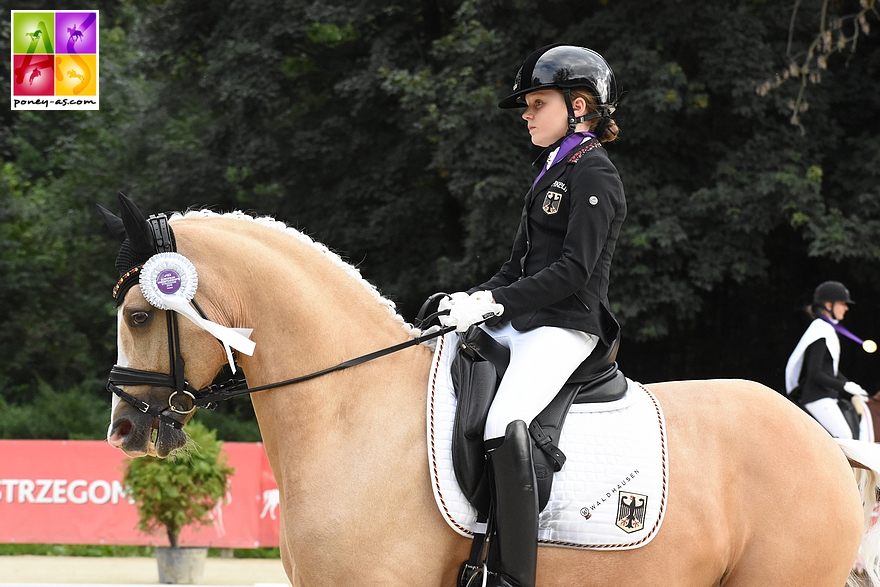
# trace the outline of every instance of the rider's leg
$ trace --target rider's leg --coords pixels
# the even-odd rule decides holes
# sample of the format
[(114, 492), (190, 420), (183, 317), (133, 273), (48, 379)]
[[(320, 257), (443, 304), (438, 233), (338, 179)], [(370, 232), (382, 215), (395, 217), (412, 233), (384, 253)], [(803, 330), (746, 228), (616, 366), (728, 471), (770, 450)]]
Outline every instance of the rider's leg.
[(540, 327), (522, 333), (507, 323), (494, 327), (484, 327), (487, 332), (511, 350), (510, 362), (489, 412), (484, 435), (492, 480), (495, 523), (495, 534), (490, 538), (487, 562), (489, 570), (495, 572), (491, 585), (499, 587), (534, 587), (537, 547), (538, 496), (531, 450), (533, 443), (528, 431), (528, 425), (555, 396), (578, 365), (585, 360), (597, 345), (598, 337), (578, 331), (553, 327)]
[(484, 436), (486, 440), (503, 437), (510, 422), (521, 419), (528, 425), (552, 400), (563, 386), (573, 371), (587, 358), (597, 345), (598, 337), (583, 332), (555, 327), (541, 327), (523, 332), (518, 331), (507, 322), (494, 327), (484, 327), (487, 333), (511, 350), (510, 362), (488, 414)]
[(537, 535), (538, 519), (538, 497), (531, 451), (532, 443), (525, 421), (518, 420), (509, 424), (501, 444), (487, 453), (493, 478), (493, 495), (496, 533), (490, 537), (487, 565), (490, 571), (496, 573), (488, 583), (494, 587), (534, 587), (536, 578)]
[(824, 398), (805, 404), (804, 407), (834, 438), (841, 438), (852, 439), (852, 431), (849, 426), (838, 405), (836, 399), (832, 398)]

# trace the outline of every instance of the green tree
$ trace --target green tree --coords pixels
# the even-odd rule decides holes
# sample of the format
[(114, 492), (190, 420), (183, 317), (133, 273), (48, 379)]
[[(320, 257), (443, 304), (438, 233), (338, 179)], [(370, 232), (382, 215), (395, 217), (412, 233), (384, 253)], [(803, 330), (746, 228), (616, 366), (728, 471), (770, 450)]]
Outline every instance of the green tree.
[[(611, 301), (624, 329), (620, 363), (627, 375), (639, 380), (726, 376), (747, 377), (780, 388), (785, 360), (805, 325), (799, 309), (817, 283), (830, 278), (845, 281), (859, 302), (846, 321), (867, 337), (880, 331), (878, 250), (880, 129), (880, 39), (874, 2), (801, 0), (793, 5), (751, 0), (723, 3), (669, 0), (425, 0), (420, 2), (184, 0), (101, 2), (101, 112), (13, 112), (0, 108), (0, 357), (0, 395), (15, 408), (45, 399), (39, 388), (81, 393), (114, 362), (113, 260), (117, 247), (92, 215), (95, 201), (112, 209), (119, 189), (151, 212), (207, 206), (276, 216), (344, 254), (410, 318), (427, 294), (469, 287), (494, 272), (506, 258), (536, 156), (517, 113), (497, 109), (525, 55), (553, 40), (588, 46), (605, 55), (626, 92), (616, 116), (623, 134), (608, 150), (627, 187), (628, 211), (612, 272)], [(844, 344), (843, 369), (869, 389), (880, 387), (880, 376), (870, 360)], [(217, 420), (232, 418), (227, 434), (254, 436), (248, 401), (223, 406)], [(833, 47), (857, 25), (860, 36), (837, 51), (813, 43), (831, 30)], [(776, 74), (790, 70), (794, 58), (799, 74), (776, 85)], [(818, 72), (801, 95), (803, 71)], [(95, 386), (92, 397), (106, 402), (106, 392)]]
[(198, 422), (192, 422), (186, 427), (190, 440), (180, 453), (164, 459), (149, 456), (127, 460), (122, 482), (129, 499), (134, 500), (139, 516), (138, 528), (145, 533), (165, 532), (171, 547), (178, 547), (179, 534), (185, 527), (210, 524), (212, 509), (223, 500), (228, 489), (228, 479), (235, 471), (226, 464), (226, 455), (222, 451), (222, 443), (216, 439), (216, 434)]

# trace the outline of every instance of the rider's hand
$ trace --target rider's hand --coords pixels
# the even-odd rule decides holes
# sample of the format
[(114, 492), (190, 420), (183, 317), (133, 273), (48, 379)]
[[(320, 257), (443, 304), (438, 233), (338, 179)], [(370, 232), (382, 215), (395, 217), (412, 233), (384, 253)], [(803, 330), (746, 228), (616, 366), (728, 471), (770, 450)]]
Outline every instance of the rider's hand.
[(861, 396), (867, 398), (869, 395), (861, 386), (853, 381), (847, 381), (843, 387), (844, 391), (854, 396)]
[[(473, 300), (484, 303), (499, 305), (500, 304), (495, 304), (494, 298), (491, 292), (486, 290), (482, 291), (475, 292), (470, 296)], [(500, 315), (500, 311), (499, 313), (495, 315)]]
[(465, 292), (456, 292), (442, 298), (438, 305), (438, 310), (442, 311), (445, 310), (450, 309), (457, 303), (463, 300), (467, 300), (470, 296)]
[[(465, 293), (463, 297), (453, 293), (447, 306), (451, 313), (447, 316), (440, 316), (439, 320), (445, 326), (455, 326), (456, 332), (464, 332), (471, 326), (494, 316), (500, 316), (504, 311), (503, 305), (495, 303), (490, 292), (482, 291), (469, 295)], [(440, 309), (446, 309), (442, 306), (445, 299), (441, 303)]]

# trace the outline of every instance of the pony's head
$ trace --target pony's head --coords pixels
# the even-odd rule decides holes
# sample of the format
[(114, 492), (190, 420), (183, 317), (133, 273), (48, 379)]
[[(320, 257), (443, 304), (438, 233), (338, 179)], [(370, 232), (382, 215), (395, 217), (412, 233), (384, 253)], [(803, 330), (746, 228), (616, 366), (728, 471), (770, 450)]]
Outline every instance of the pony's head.
[[(132, 201), (120, 194), (121, 218), (100, 207), (104, 221), (122, 245), (116, 263), (120, 278), (114, 294), (118, 311), (118, 361), (111, 371), (107, 387), (114, 395), (108, 442), (130, 455), (167, 455), (187, 442), (181, 426), (191, 417), (192, 409), (253, 391), (237, 370), (232, 349), (248, 356), (238, 356), (260, 391), (313, 379), (325, 372), (327, 356), (348, 359), (376, 349), (374, 345), (393, 346), (420, 333), (395, 312), (394, 304), (360, 276), (359, 271), (325, 246), (279, 221), (235, 212), (220, 215), (206, 210), (145, 218)], [(262, 350), (254, 356), (255, 343), (249, 339), (250, 330), (243, 327), (257, 327)], [(289, 352), (298, 345), (309, 352)]]
[(120, 194), (121, 218), (98, 206), (107, 226), (122, 245), (116, 264), (121, 277), (114, 291), (117, 308), (118, 357), (108, 382), (108, 390), (114, 393), (107, 439), (110, 444), (131, 456), (151, 455), (164, 457), (185, 444), (188, 438), (181, 428), (191, 417), (195, 409), (194, 394), (212, 381), (231, 354), (229, 345), (239, 348), (246, 338), (239, 333), (210, 322), (197, 304), (190, 304), (198, 280), (194, 266), (184, 257), (176, 253), (176, 242), (164, 215), (152, 216), (147, 220), (131, 200)]

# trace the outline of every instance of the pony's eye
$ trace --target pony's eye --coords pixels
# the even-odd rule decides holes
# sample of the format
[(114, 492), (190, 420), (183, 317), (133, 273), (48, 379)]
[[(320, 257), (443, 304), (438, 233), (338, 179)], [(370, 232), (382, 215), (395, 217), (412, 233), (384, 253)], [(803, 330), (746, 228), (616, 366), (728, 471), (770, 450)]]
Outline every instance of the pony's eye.
[(150, 316), (148, 312), (138, 311), (140, 312), (134, 312), (131, 316), (131, 323), (134, 325), (143, 325), (148, 321)]

